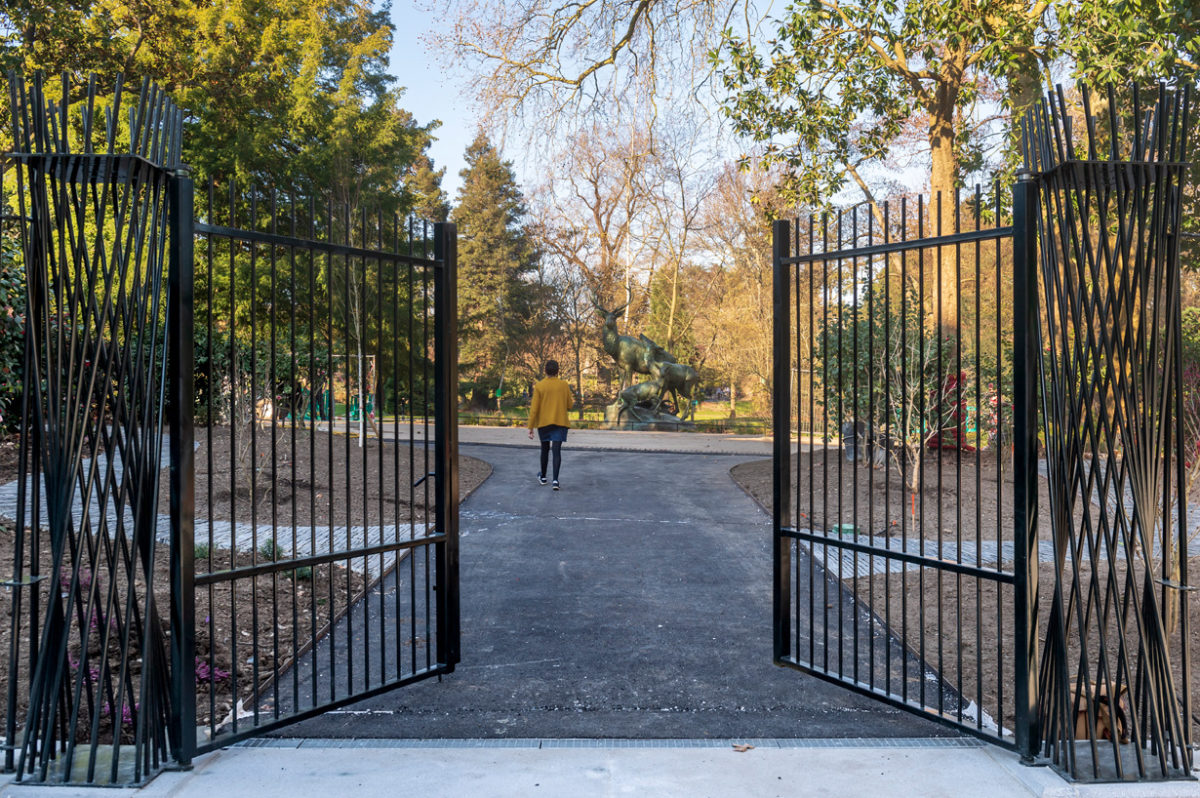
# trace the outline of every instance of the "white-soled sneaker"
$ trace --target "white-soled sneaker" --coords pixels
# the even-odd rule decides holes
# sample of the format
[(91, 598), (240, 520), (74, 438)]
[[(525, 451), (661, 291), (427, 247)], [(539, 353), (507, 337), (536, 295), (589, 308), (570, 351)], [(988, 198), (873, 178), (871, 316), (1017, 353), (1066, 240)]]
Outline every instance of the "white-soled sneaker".
[(544, 475), (538, 474), (537, 478), (540, 485), (547, 485), (547, 480)]
[(552, 487), (554, 491), (556, 491), (560, 490), (560, 486), (558, 480), (554, 480), (552, 484)]

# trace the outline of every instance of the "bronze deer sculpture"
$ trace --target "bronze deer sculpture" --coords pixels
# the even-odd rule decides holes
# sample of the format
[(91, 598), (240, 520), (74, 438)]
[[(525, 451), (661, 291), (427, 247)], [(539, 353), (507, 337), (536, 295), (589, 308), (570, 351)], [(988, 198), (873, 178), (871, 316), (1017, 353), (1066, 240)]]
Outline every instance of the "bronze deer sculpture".
[(620, 391), (632, 384), (633, 373), (649, 374), (655, 349), (654, 344), (617, 333), (617, 316), (627, 307), (628, 303), (612, 310), (605, 309), (594, 299), (593, 304), (597, 312), (605, 318), (602, 336), (603, 348), (614, 360), (621, 374)]
[[(685, 410), (680, 400), (681, 396), (689, 402), (693, 399), (694, 392), (700, 381), (699, 373), (691, 366), (672, 362), (659, 360), (651, 364), (651, 372), (657, 382), (661, 383), (663, 396), (670, 390), (675, 404), (676, 412), (681, 413)], [(661, 404), (661, 396), (658, 403)]]
[(651, 409), (651, 413), (656, 413), (661, 405), (664, 392), (663, 384), (657, 380), (649, 380), (631, 386), (620, 391), (618, 395), (617, 404), (618, 408), (617, 419), (619, 420), (622, 414), (628, 412), (636, 418), (637, 414), (636, 408), (641, 403), (655, 403)]

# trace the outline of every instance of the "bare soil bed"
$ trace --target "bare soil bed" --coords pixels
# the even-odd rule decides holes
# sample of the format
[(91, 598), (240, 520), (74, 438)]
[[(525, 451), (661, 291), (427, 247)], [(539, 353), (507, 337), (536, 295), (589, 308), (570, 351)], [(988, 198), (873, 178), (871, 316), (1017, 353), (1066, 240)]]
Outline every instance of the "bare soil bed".
[[(944, 575), (940, 579), (926, 568), (923, 583), (919, 573), (877, 575), (869, 579), (847, 580), (862, 602), (869, 603), (881, 619), (887, 614), (887, 626), (897, 635), (906, 628), (905, 645), (918, 653), (923, 639), (927, 662), (938, 670), (944, 680), (967, 698), (980, 704), (994, 719), (1010, 728), (1014, 712), (1012, 689), (1014, 675), (1013, 604), (1012, 589), (990, 581)], [(1042, 563), (1038, 570), (1041, 617), (1040, 653), (1045, 656), (1046, 621), (1054, 583), (1054, 564)], [(1190, 662), (1200, 653), (1200, 603), (1193, 599), (1188, 604)], [(1119, 639), (1115, 618), (1110, 617), (1106, 659), (1109, 668), (1116, 668)], [(1176, 674), (1180, 673), (1179, 657), (1183, 647), (1181, 623), (1167, 638)], [(1067, 659), (1072, 675), (1076, 672), (1079, 655), (1078, 634), (1073, 631), (1068, 643)], [(1091, 681), (1095, 681), (1099, 637), (1094, 628), (1089, 637)], [(1127, 621), (1125, 643), (1132, 650), (1137, 644), (1136, 626), (1132, 617)], [(1189, 669), (1192, 697), (1200, 696), (1200, 675), (1195, 667)], [(1125, 587), (1126, 565), (1120, 560), (1114, 570), (1118, 586)], [(1188, 562), (1189, 574), (1200, 574), (1200, 558), (1192, 557)], [(1097, 577), (1104, 581), (1110, 577), (1104, 565)], [(1128, 661), (1135, 668), (1137, 657), (1131, 653)], [(1081, 570), (1081, 577), (1088, 580), (1091, 571)], [(1134, 583), (1141, 589), (1140, 578)]]
[[(197, 721), (202, 724), (225, 719), (233, 709), (231, 697), (253, 694), (313, 643), (368, 588), (366, 577), (335, 562), (305, 569), (263, 574), (196, 590)], [(400, 446), (372, 439), (360, 450), (355, 441), (348, 448), (341, 436), (305, 432), (304, 444), (281, 446), (276, 456), (275, 484), (261, 496), (254, 511), (258, 525), (270, 523), (274, 510), (281, 525), (404, 522), (432, 511), (432, 489), (407, 490), (412, 483), (407, 442)], [(229, 520), (251, 520), (250, 502), (231, 499), (228, 482), (232, 452), (227, 435), (213, 434), (211, 468), (208, 461), (209, 442), (203, 430), (197, 430), (196, 475), (196, 517)], [(197, 571), (244, 567), (271, 559), (270, 552), (197, 546)], [(115, 663), (115, 652), (101, 652), (94, 632), (85, 653), (76, 630), (68, 647), (73, 668), (87, 668), (97, 680), (102, 659)], [(0, 697), (6, 695), (8, 677), (7, 659), (12, 633), (13, 590), (0, 588), (0, 651), (6, 655), (0, 666)], [(159, 545), (154, 564), (155, 597), (159, 616), (167, 625), (170, 587), (167, 547)], [(459, 459), (460, 495), (464, 499), (492, 473), (489, 464), (464, 455)], [(7, 578), (13, 573), (14, 527), (9, 521), (0, 518), (0, 574)], [(0, 484), (17, 479), (16, 438), (0, 441)], [(17, 723), (23, 722), (27, 703), (27, 657), (20, 658)], [(132, 727), (127, 706), (120, 712), (102, 711), (100, 735), (111, 735), (116, 715), (123, 715), (122, 726)], [(39, 570), (45, 575), (52, 567), (48, 546), (42, 546)], [(159, 511), (165, 513), (170, 490), (164, 478)], [(49, 579), (40, 583), (41, 607), (47, 606)], [(422, 452), (413, 460), (418, 474), (425, 473)], [(272, 471), (259, 469), (258, 478), (270, 484)], [(210, 474), (215, 475), (212, 505), (208, 503)], [(88, 734), (86, 712), (80, 721), (80, 733)], [(26, 553), (25, 574), (33, 566)], [(304, 478), (292, 477), (292, 464)], [(19, 644), (26, 651), (27, 630)], [(232, 640), (238, 640), (235, 665)]]
[[(922, 468), (921, 491), (909, 492), (894, 468), (873, 467), (846, 461), (836, 449), (802, 452), (797, 456), (792, 475), (793, 514), (798, 514), (799, 525), (824, 530), (840, 525), (854, 525), (863, 534), (887, 530), (889, 535), (914, 532), (919, 527), (926, 531), (926, 539), (936, 539), (938, 530), (953, 540), (958, 529), (980, 530), (984, 538), (996, 539), (996, 529), (1004, 530), (1003, 538), (1011, 540), (1013, 495), (1011, 459), (1006, 456), (1001, 465), (995, 452), (959, 452), (947, 450), (927, 453)], [(772, 506), (772, 460), (744, 463), (732, 469), (732, 476), (763, 508)], [(1048, 492), (1042, 484), (1043, 499), (1048, 500)]]
[(19, 436), (15, 434), (7, 434), (0, 431), (0, 485), (13, 481), (17, 478), (19, 449)]
[[(219, 723), (231, 710), (229, 695), (248, 695), (279, 666), (286, 667), (298, 649), (324, 630), (345, 606), (319, 597), (333, 595), (359, 597), (367, 586), (363, 576), (334, 563), (309, 570), (301, 580), (271, 574), (196, 590), (197, 721), (206, 724), (214, 715)], [(107, 691), (102, 685), (111, 682), (113, 692), (117, 689), (116, 669), (121, 665), (117, 646), (101, 651), (101, 632), (107, 619), (101, 618), (89, 633), (86, 654), (76, 623), (67, 649), (73, 677), (80, 669), (90, 672), (89, 680), (102, 697)], [(158, 545), (154, 565), (154, 591), (159, 619), (169, 635), (170, 578), (168, 549)], [(9, 652), (13, 590), (0, 590), (0, 651)], [(28, 660), (22, 655), (18, 677), (18, 727), (23, 721), (27, 705)], [(133, 726), (128, 704), (119, 713), (102, 709), (99, 728), (102, 738), (112, 732), (114, 718), (121, 713), (127, 735)], [(13, 526), (0, 521), (0, 550), (10, 557), (15, 545)], [(49, 551), (42, 549), (38, 573), (47, 574), (53, 565)], [(28, 617), (23, 613), (20, 646), (23, 652), (28, 648)], [(0, 673), (0, 696), (6, 695), (9, 672), (6, 660)], [(252, 564), (252, 552), (238, 552), (234, 561), (237, 567)], [(47, 607), (49, 579), (39, 583), (40, 606)], [(85, 707), (79, 722), (80, 731), (86, 736), (91, 719)], [(140, 660), (129, 663), (131, 678), (136, 682), (141, 669)], [(235, 637), (241, 641), (236, 668), (230, 641)], [(72, 615), (85, 611), (82, 604), (68, 609)], [(260, 607), (256, 614), (251, 596), (256, 595)], [(32, 564), (28, 555), (24, 564), (27, 575)], [(118, 594), (125, 592), (123, 583), (117, 587)], [(7, 575), (12, 566), (9, 562), (4, 571)]]
[[(259, 426), (252, 448), (244, 430), (235, 439), (227, 426), (195, 429), (195, 490), (197, 518), (265, 523), (277, 518), (279, 525), (295, 526), (356, 524), (367, 525), (407, 520), (433, 507), (433, 481), (428, 479), (413, 487), (421, 476), (433, 470), (434, 446), (366, 438), (360, 448), (357, 437), (304, 428)], [(463, 498), (486, 479), (492, 468), (476, 458), (459, 456), (460, 493)], [(170, 486), (164, 482), (160, 491), (160, 507), (167, 507)]]

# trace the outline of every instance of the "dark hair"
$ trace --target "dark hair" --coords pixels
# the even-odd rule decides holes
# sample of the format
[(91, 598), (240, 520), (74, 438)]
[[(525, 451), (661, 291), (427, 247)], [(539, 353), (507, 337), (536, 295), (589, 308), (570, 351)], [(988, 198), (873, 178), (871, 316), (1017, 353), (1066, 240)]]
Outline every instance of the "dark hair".
[(547, 361), (544, 368), (546, 375), (553, 377), (559, 373), (559, 364), (554, 360), (552, 359)]

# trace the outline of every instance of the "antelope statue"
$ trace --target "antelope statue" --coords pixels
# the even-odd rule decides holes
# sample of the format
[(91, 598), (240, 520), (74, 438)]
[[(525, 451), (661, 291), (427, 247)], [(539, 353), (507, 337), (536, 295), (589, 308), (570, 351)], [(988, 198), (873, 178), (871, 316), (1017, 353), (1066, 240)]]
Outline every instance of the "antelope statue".
[(605, 318), (602, 337), (603, 348), (614, 360), (621, 374), (620, 391), (633, 383), (633, 373), (650, 374), (655, 355), (670, 357), (665, 351), (643, 336), (641, 340), (625, 335), (619, 335), (617, 331), (617, 317), (627, 307), (628, 303), (612, 310), (605, 309), (593, 298), (593, 304), (597, 312)]
[(642, 403), (655, 403), (650, 413), (657, 413), (661, 405), (664, 392), (663, 384), (657, 380), (649, 380), (631, 386), (620, 391), (617, 400), (617, 419), (627, 412), (637, 418), (638, 405)]
[[(675, 362), (659, 360), (651, 364), (651, 372), (656, 381), (661, 384), (663, 397), (669, 390), (672, 394), (676, 410), (679, 414), (683, 414), (685, 406), (680, 400), (681, 395), (689, 404), (700, 381), (699, 374), (693, 367)], [(661, 406), (662, 395), (658, 401)]]

